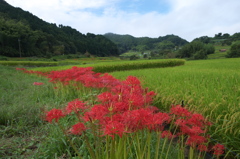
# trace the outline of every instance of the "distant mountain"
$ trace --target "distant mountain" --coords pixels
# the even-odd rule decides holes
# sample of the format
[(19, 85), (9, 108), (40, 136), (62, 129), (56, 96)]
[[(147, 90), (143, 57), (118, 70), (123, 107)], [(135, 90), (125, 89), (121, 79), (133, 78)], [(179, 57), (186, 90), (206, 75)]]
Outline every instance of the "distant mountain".
[(173, 49), (173, 48), (182, 46), (188, 43), (189, 42), (175, 35), (168, 35), (161, 37), (155, 38), (143, 37), (137, 38), (130, 35), (121, 35), (112, 33), (108, 33), (104, 35), (104, 36), (109, 39), (117, 45), (120, 52), (121, 53), (123, 53), (129, 51), (129, 50), (138, 51), (154, 50), (161, 49)]
[(26, 57), (31, 56), (50, 57), (54, 55), (67, 54), (85, 54), (85, 53), (97, 56), (115, 56), (119, 54), (117, 47), (113, 42), (106, 38), (102, 35), (97, 35), (89, 33), (85, 35), (74, 29), (69, 26), (58, 25), (49, 23), (20, 8), (16, 8), (10, 5), (6, 2), (4, 0), (0, 0), (0, 55), (11, 57), (20, 57), (18, 56)]

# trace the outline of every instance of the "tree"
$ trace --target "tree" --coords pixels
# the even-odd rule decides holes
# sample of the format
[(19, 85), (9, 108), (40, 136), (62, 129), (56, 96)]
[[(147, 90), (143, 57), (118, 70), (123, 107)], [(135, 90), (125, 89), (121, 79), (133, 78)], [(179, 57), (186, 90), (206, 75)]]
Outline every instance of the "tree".
[(96, 35), (89, 33), (86, 35), (82, 34), (78, 31), (68, 26), (59, 25), (48, 23), (30, 13), (25, 11), (20, 8), (16, 8), (10, 5), (6, 1), (0, 0), (0, 55), (15, 57), (19, 57), (19, 46), (21, 46), (21, 52), (23, 57), (32, 56), (47, 56), (49, 57), (56, 54), (75, 54), (80, 53), (84, 54), (88, 50), (92, 55), (99, 56), (118, 56), (119, 54), (117, 47), (113, 42), (101, 35)]
[(230, 58), (240, 57), (240, 41), (238, 41), (233, 44), (232, 45), (229, 52), (228, 51), (227, 57)]
[(192, 41), (198, 41), (202, 42), (206, 44), (210, 43), (211, 40), (212, 39), (207, 36), (202, 36), (198, 38), (196, 38)]
[(172, 49), (176, 46), (170, 41), (165, 40), (161, 42), (156, 45), (156, 48), (162, 50), (168, 49)]
[(222, 37), (222, 33), (218, 33), (217, 35), (216, 33), (214, 38), (219, 39)]
[(203, 59), (206, 59), (208, 54), (210, 54), (214, 53), (215, 49), (213, 45), (209, 44), (205, 44), (199, 41), (194, 41), (190, 43), (182, 47), (183, 48), (179, 50), (178, 53), (177, 57), (184, 58)]
[(223, 39), (226, 39), (230, 37), (230, 34), (226, 33), (222, 35)]

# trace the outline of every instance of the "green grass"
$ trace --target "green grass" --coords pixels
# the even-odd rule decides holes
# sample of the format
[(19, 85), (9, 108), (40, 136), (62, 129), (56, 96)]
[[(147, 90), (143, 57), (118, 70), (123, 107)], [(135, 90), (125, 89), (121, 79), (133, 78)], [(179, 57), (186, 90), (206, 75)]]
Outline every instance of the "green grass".
[[(40, 142), (44, 141), (46, 137), (48, 131), (48, 127), (42, 119), (43, 111), (55, 107), (61, 106), (70, 100), (65, 98), (59, 98), (54, 94), (52, 86), (48, 81), (48, 79), (44, 78), (38, 77), (34, 75), (25, 74), (19, 71), (16, 71), (14, 67), (0, 66), (0, 132), (0, 158), (28, 158), (29, 156), (33, 156), (37, 153), (40, 146)], [(38, 86), (33, 85), (33, 82), (44, 82), (44, 85)]]
[[(210, 54), (208, 55), (208, 59), (219, 59), (226, 58), (227, 52), (230, 50), (231, 46), (228, 46), (224, 45), (226, 46), (217, 45), (215, 46), (213, 47), (215, 47), (215, 51), (214, 54)], [(220, 49), (225, 49), (228, 51), (224, 52), (220, 52)]]
[[(210, 131), (213, 138), (226, 145), (230, 149), (236, 153), (240, 154), (240, 128), (240, 89), (239, 85), (240, 81), (240, 58), (232, 59), (205, 60), (191, 61), (187, 61), (184, 65), (176, 67), (158, 68), (154, 68), (114, 72), (112, 73), (116, 78), (123, 79), (129, 75), (136, 76), (140, 78), (144, 86), (156, 91), (157, 97), (154, 103), (163, 110), (167, 112), (172, 104), (180, 104), (183, 100), (186, 107), (197, 112), (202, 114), (214, 123)], [(59, 151), (58, 157), (65, 154), (60, 154), (62, 150), (66, 148), (65, 142), (62, 138), (54, 139), (57, 134), (52, 128), (47, 125), (41, 120), (42, 110), (47, 109), (61, 107), (71, 100), (80, 97), (80, 94), (68, 96), (57, 96), (54, 92), (52, 86), (47, 79), (18, 72), (14, 68), (0, 65), (0, 111), (0, 135), (1, 139), (0, 148), (0, 157), (27, 158), (30, 156), (34, 156), (38, 158), (49, 155), (54, 152), (49, 151)], [(117, 64), (121, 65), (129, 62), (112, 62), (92, 64), (92, 66), (97, 65), (101, 66)], [(45, 145), (51, 145), (47, 151), (46, 147), (40, 150), (39, 148), (44, 140)], [(45, 84), (41, 86), (34, 86), (32, 82), (44, 82)], [(71, 66), (65, 67), (52, 67), (53, 69), (58, 68), (70, 68)], [(47, 137), (47, 133), (53, 134)], [(54, 150), (54, 146), (59, 147)], [(138, 61), (134, 61), (133, 64), (137, 63)], [(91, 66), (87, 64), (85, 67)], [(45, 68), (37, 68), (44, 70)]]
[(157, 105), (164, 110), (168, 110), (171, 104), (181, 104), (182, 100), (188, 108), (202, 114), (211, 120), (216, 125), (212, 127), (211, 132), (214, 138), (234, 149), (239, 153), (240, 141), (240, 89), (239, 85), (240, 81), (240, 57), (235, 59), (202, 60), (196, 61), (187, 61), (185, 65), (177, 67), (152, 69), (133, 71), (117, 72), (111, 73), (117, 78), (124, 78), (129, 75), (137, 76), (142, 80), (145, 86), (150, 88), (158, 93), (156, 101)]

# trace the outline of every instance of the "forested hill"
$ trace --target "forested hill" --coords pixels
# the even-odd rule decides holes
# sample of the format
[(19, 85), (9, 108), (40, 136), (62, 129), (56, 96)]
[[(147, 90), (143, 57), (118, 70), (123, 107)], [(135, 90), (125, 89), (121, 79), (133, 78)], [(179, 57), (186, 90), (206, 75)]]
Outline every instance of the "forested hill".
[(106, 38), (102, 35), (96, 35), (89, 33), (85, 35), (74, 29), (69, 26), (57, 25), (46, 22), (30, 13), (19, 8), (13, 7), (3, 0), (0, 0), (0, 55), (11, 57), (26, 57), (33, 56), (46, 57), (50, 57), (54, 55), (69, 54), (89, 54), (97, 56), (114, 56), (119, 54), (117, 47), (113, 42)]
[(161, 37), (155, 38), (143, 37), (137, 38), (130, 35), (120, 35), (112, 33), (108, 33), (104, 35), (106, 37), (112, 41), (118, 46), (120, 53), (122, 53), (126, 52), (130, 50), (137, 51), (153, 50), (166, 49), (171, 49), (173, 48), (182, 46), (188, 43), (189, 42), (175, 35), (168, 35)]

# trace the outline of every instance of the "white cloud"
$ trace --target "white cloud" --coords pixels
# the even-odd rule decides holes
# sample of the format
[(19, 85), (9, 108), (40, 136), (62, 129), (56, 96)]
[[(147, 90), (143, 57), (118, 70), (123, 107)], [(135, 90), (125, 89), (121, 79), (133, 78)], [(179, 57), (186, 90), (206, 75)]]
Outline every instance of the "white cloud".
[(130, 34), (137, 37), (144, 36), (154, 37), (163, 36), (170, 34), (174, 34), (190, 41), (197, 37), (204, 36), (212, 36), (219, 32), (232, 34), (236, 32), (240, 32), (240, 22), (238, 16), (240, 13), (240, 1), (232, 0), (224, 1), (226, 0), (169, 0), (168, 2), (171, 6), (171, 10), (167, 13), (162, 14), (154, 11), (145, 14), (141, 14), (137, 10), (130, 12), (119, 9), (125, 7), (119, 7), (121, 1), (127, 2), (124, 0), (43, 0), (39, 1), (29, 0), (5, 0), (9, 3), (15, 6), (19, 7), (32, 13), (49, 22), (71, 26), (83, 33), (91, 32), (97, 34), (102, 34), (110, 32), (121, 34)]

